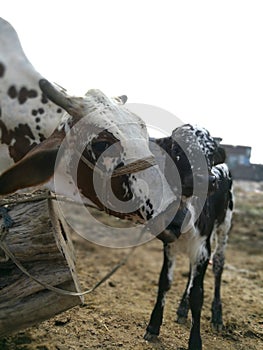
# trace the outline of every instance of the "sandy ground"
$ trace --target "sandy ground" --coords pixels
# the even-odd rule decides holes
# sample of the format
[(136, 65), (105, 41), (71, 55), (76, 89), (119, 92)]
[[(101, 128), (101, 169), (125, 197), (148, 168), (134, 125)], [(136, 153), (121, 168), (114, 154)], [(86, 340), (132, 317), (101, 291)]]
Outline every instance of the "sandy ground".
[[(36, 326), (9, 337), (0, 340), (0, 350), (59, 350), (98, 349), (157, 350), (186, 349), (189, 333), (190, 319), (186, 325), (180, 325), (174, 322), (179, 300), (185, 286), (189, 260), (183, 255), (178, 255), (173, 287), (168, 294), (163, 324), (159, 340), (151, 344), (142, 339), (155, 301), (158, 277), (162, 261), (162, 245), (160, 241), (154, 240), (137, 248), (126, 264), (93, 293), (86, 297), (84, 305), (70, 310)], [(226, 255), (226, 264), (222, 284), (222, 293), (224, 328), (221, 333), (213, 333), (210, 326), (213, 280), (211, 265), (208, 269), (205, 281), (205, 298), (202, 316), (202, 337), (204, 350), (255, 350), (263, 349), (263, 250), (263, 185), (240, 183), (235, 186), (236, 209), (234, 216), (234, 224), (230, 237)], [(77, 258), (77, 266), (81, 283), (83, 288), (90, 288), (129, 252), (127, 250), (105, 248), (89, 243), (78, 236), (74, 236)]]

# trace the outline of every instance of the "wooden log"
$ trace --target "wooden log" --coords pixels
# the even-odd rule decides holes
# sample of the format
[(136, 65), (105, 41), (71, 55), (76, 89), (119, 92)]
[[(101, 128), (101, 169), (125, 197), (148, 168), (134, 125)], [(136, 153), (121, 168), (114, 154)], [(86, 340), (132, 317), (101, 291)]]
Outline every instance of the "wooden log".
[[(75, 292), (80, 292), (75, 266), (74, 250), (71, 239), (70, 230), (64, 219), (59, 213), (56, 201), (48, 199), (38, 201), (16, 204), (10, 209), (9, 214), (14, 222), (5, 239), (7, 245), (12, 253), (28, 272), (42, 282), (56, 287)], [(11, 259), (6, 260), (5, 255), (0, 248), (0, 336), (4, 336), (36, 324), (83, 302), (83, 297), (62, 295), (47, 289), (27, 276), (15, 265)], [(16, 196), (17, 200), (21, 200), (21, 195)]]

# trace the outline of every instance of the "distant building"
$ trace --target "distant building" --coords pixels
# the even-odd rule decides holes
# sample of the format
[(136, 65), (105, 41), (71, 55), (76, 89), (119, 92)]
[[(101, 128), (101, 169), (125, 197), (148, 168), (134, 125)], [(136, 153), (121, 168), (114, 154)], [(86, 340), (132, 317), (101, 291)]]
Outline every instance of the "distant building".
[(226, 153), (226, 162), (230, 169), (234, 179), (246, 180), (253, 181), (263, 181), (263, 164), (254, 164), (250, 163), (251, 151), (252, 150), (250, 146), (239, 146), (241, 145), (236, 146), (224, 144), (220, 144), (221, 138), (215, 138), (222, 148), (223, 147)]
[(250, 164), (251, 151), (251, 147), (247, 146), (241, 146), (225, 145), (221, 145), (225, 150), (227, 158), (227, 162), (229, 166), (229, 167), (233, 168), (237, 166), (243, 165), (244, 166), (249, 166)]

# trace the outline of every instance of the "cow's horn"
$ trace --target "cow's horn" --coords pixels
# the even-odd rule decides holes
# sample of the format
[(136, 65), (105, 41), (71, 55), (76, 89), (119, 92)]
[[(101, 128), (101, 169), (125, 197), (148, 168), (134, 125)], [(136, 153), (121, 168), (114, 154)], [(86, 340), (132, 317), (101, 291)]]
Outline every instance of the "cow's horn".
[(82, 115), (81, 106), (82, 108), (82, 102), (81, 98), (71, 98), (64, 93), (64, 92), (60, 91), (46, 79), (42, 79), (39, 81), (39, 85), (42, 91), (46, 96), (49, 99), (56, 104), (61, 107), (69, 113), (69, 114), (74, 115), (78, 115), (78, 116)]

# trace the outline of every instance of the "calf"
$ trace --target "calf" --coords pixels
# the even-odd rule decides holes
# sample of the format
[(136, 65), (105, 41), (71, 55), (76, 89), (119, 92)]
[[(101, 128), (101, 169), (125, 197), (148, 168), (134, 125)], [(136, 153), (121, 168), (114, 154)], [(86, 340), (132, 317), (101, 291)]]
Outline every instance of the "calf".
[[(121, 218), (130, 218), (140, 222), (144, 222), (156, 216), (172, 203), (174, 196), (155, 162), (148, 145), (148, 136), (145, 123), (138, 117), (124, 107), (125, 98), (109, 98), (98, 90), (91, 90), (83, 97), (69, 97), (63, 89), (51, 84), (36, 71), (26, 57), (21, 47), (17, 34), (10, 24), (4, 20), (0, 19), (0, 149), (2, 172), (0, 176), (0, 195), (5, 195), (22, 188), (44, 184), (57, 193), (66, 195), (74, 199), (83, 201), (90, 200), (99, 208)], [(157, 178), (163, 182), (164, 201), (157, 191), (149, 191), (145, 186), (145, 181), (151, 189), (157, 187)], [(60, 166), (64, 159), (65, 168)], [(16, 163), (10, 167), (10, 163)]]
[[(211, 254), (211, 239), (214, 235), (217, 240), (216, 248), (212, 257), (215, 282), (214, 299), (212, 305), (212, 326), (219, 331), (222, 327), (222, 309), (220, 295), (221, 276), (224, 264), (224, 251), (231, 224), (231, 219), (233, 207), (232, 192), (231, 193), (232, 182), (231, 175), (226, 164), (213, 165), (224, 158), (224, 154), (214, 141), (206, 130), (193, 127), (189, 125), (185, 125), (175, 130), (173, 137), (156, 140), (165, 150), (178, 166), (179, 173), (183, 182), (186, 176), (187, 187), (182, 186), (182, 199), (181, 206), (173, 220), (164, 231), (157, 237), (163, 241), (164, 247), (163, 251), (164, 255), (163, 264), (159, 280), (159, 287), (157, 299), (144, 338), (150, 341), (157, 337), (162, 323), (166, 292), (170, 289), (173, 277), (173, 272), (175, 264), (175, 252), (186, 248), (190, 261), (190, 270), (188, 283), (177, 312), (179, 324), (186, 320), (189, 308), (192, 314), (192, 324), (189, 341), (189, 350), (198, 350), (202, 349), (200, 330), (200, 320), (203, 301), (203, 281)], [(207, 164), (211, 174), (216, 178), (216, 186), (213, 179), (213, 189), (210, 189), (203, 202), (200, 196), (194, 196), (193, 182), (191, 185), (191, 172), (193, 168), (186, 157), (187, 150), (185, 146), (189, 143), (188, 150), (192, 148), (193, 140), (195, 149), (198, 145), (207, 160)], [(177, 141), (183, 135), (185, 144), (183, 148)], [(202, 209), (198, 214), (198, 209), (201, 205)], [(195, 140), (190, 136), (196, 135)], [(207, 185), (208, 191), (211, 186)], [(180, 136), (176, 140), (176, 135)]]
[[(224, 253), (231, 225), (233, 207), (232, 184), (232, 177), (226, 164), (220, 164), (213, 167), (212, 171), (216, 176), (218, 184), (214, 193), (208, 196), (207, 200), (201, 214), (196, 221), (195, 225), (201, 235), (205, 235), (209, 238), (208, 245), (209, 256), (211, 253), (211, 244), (214, 239), (217, 242), (211, 258), (215, 279), (214, 298), (212, 304), (212, 315), (211, 322), (214, 329), (218, 331), (222, 330), (223, 323), (222, 318), (222, 309), (220, 292), (221, 282), (221, 278), (224, 266), (224, 262), (225, 258)], [(188, 289), (192, 281), (191, 271), (186, 289), (177, 311), (178, 319), (178, 323), (184, 323), (186, 319), (189, 308), (189, 298)]]

